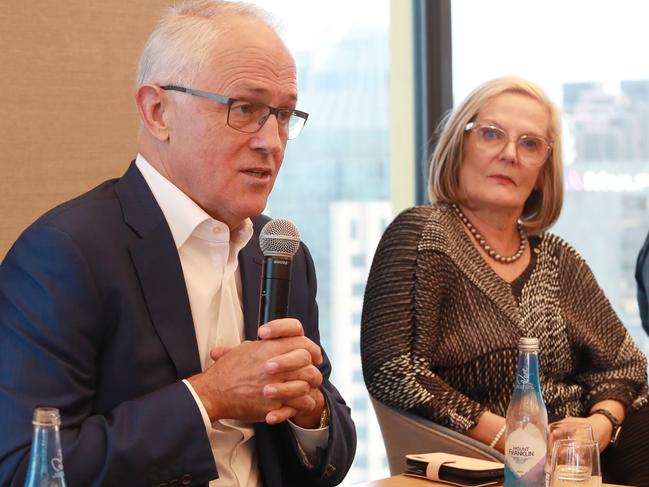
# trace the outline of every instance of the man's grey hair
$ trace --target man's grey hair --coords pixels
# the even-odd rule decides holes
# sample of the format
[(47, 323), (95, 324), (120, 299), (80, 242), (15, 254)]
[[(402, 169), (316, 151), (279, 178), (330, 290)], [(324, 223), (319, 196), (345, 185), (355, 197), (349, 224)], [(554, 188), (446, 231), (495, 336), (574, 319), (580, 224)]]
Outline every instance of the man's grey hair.
[(259, 7), (248, 3), (219, 0), (186, 0), (167, 9), (158, 22), (147, 42), (140, 57), (137, 70), (136, 87), (146, 83), (163, 84), (190, 85), (208, 58), (217, 41), (218, 36), (227, 32), (229, 19), (235, 16), (245, 17), (256, 19), (277, 33), (275, 21), (269, 13)]

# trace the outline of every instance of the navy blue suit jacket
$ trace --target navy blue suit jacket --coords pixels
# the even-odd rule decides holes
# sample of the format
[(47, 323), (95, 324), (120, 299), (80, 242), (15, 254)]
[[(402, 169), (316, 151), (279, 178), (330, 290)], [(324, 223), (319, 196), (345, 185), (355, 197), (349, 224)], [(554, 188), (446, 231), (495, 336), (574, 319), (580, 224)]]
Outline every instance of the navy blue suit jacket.
[(637, 285), (637, 297), (642, 326), (647, 334), (649, 334), (649, 258), (649, 236), (648, 234), (637, 258), (635, 273), (635, 277)]
[[(23, 233), (0, 266), (0, 486), (23, 486), (31, 439), (31, 416), (33, 408), (43, 405), (59, 407), (62, 417), (61, 436), (65, 474), (69, 486), (109, 486), (206, 485), (217, 473), (199, 409), (182, 379), (200, 372), (199, 356), (188, 298), (178, 254), (166, 220), (138, 169), (133, 163), (122, 178), (106, 182), (91, 191), (46, 213)], [(341, 481), (351, 464), (355, 449), (355, 432), (349, 409), (328, 379), (331, 367), (325, 356), (322, 389), (331, 410), (329, 443), (316, 470), (305, 467), (298, 454), (296, 442), (287, 424), (273, 425), (255, 424), (255, 437), (262, 478), (266, 487), (335, 485)], [(314, 264), (304, 244), (294, 258), (289, 314), (299, 319), (312, 340), (319, 343)], [(268, 219), (256, 216), (254, 236), (240, 254), (246, 339), (256, 340), (262, 255), (258, 243), (259, 230)]]

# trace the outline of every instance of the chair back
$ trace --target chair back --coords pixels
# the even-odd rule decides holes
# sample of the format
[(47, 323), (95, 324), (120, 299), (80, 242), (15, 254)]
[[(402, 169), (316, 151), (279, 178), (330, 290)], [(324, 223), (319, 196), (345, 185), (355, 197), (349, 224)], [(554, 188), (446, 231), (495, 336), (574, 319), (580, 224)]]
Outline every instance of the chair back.
[(406, 469), (405, 454), (418, 453), (443, 452), (492, 461), (504, 462), (504, 456), (497, 450), (467, 436), (409, 412), (392, 408), (381, 403), (377, 399), (371, 398), (384, 441), (391, 475), (402, 474)]

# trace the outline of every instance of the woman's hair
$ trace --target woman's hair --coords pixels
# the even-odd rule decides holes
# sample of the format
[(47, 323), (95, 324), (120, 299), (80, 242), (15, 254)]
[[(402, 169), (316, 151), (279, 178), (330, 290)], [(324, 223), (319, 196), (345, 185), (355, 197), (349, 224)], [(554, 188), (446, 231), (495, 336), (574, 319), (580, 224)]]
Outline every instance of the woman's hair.
[(148, 39), (139, 60), (137, 71), (136, 86), (148, 83), (165, 84), (190, 85), (203, 65), (209, 57), (219, 35), (228, 33), (228, 21), (235, 16), (253, 18), (276, 32), (273, 18), (261, 8), (242, 2), (232, 2), (220, 0), (198, 0), (196, 1), (185, 1), (168, 8), (158, 22)]
[(538, 234), (548, 229), (558, 218), (561, 211), (563, 199), (563, 168), (561, 138), (561, 116), (557, 107), (538, 86), (524, 79), (512, 77), (504, 77), (489, 81), (479, 86), (458, 106), (444, 117), (438, 128), (438, 140), (430, 161), (428, 190), (431, 201), (461, 202), (459, 179), (460, 168), (464, 157), (465, 129), (467, 124), (473, 120), (486, 104), (503, 93), (519, 93), (535, 99), (549, 110), (550, 124), (546, 136), (552, 143), (551, 152), (540, 173), (537, 188), (533, 190), (525, 203), (521, 218), (529, 234)]

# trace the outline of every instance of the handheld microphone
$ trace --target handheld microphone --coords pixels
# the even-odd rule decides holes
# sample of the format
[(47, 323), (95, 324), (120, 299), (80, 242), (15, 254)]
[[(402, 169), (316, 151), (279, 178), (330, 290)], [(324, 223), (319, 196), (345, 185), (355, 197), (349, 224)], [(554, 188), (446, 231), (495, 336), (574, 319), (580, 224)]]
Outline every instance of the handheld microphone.
[(277, 219), (268, 222), (262, 229), (260, 235), (260, 245), (264, 258), (262, 270), (259, 315), (259, 325), (263, 324), (278, 318), (286, 318), (288, 314), (288, 304), (290, 287), (292, 259), (300, 246), (300, 235), (294, 224), (287, 220)]

